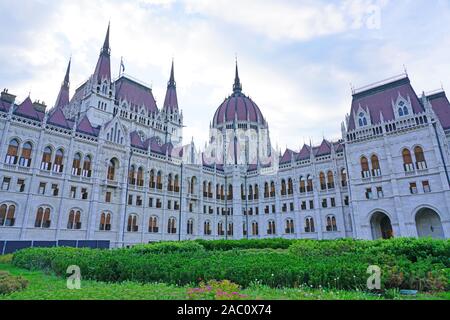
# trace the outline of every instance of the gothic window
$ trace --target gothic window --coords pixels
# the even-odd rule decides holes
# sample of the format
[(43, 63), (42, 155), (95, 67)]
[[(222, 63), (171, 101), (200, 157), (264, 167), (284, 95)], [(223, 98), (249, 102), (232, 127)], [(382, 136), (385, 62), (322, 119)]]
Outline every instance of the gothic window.
[(63, 170), (63, 163), (64, 153), (62, 149), (58, 149), (56, 152), (55, 157), (53, 168), (53, 172), (61, 173)]
[(84, 157), (83, 166), (82, 176), (85, 177), (91, 177), (92, 173), (91, 165), (92, 161), (91, 157), (88, 155)]
[(309, 176), (308, 174), (307, 179), (307, 190), (308, 192), (312, 192), (313, 190), (313, 180), (310, 174)]
[(286, 222), (286, 228), (285, 233), (288, 234), (293, 234), (295, 232), (294, 223), (293, 219), (287, 219)]
[(194, 231), (193, 232), (194, 228), (194, 223), (193, 219), (189, 219), (187, 222), (187, 234), (189, 235), (193, 235)]
[(77, 152), (74, 156), (72, 167), (72, 175), (80, 175), (81, 173), (81, 155), (78, 153)]
[(291, 195), (293, 194), (293, 182), (291, 178), (289, 178), (288, 181), (288, 194)]
[(413, 162), (410, 150), (406, 148), (404, 149), (403, 149), (402, 153), (404, 168), (405, 172), (409, 172), (414, 170)]
[(254, 199), (257, 200), (259, 199), (259, 188), (257, 184), (254, 186)]
[(136, 214), (131, 214), (128, 216), (127, 231), (130, 232), (137, 232), (139, 231), (138, 222), (138, 218)]
[(0, 227), (10, 227), (14, 226), (15, 222), (15, 213), (16, 209), (15, 205), (2, 204), (0, 207)]
[(110, 231), (111, 229), (111, 215), (110, 213), (102, 212), (100, 219), (100, 223), (99, 230), (102, 231)]
[(149, 218), (149, 233), (158, 233), (159, 231), (158, 222), (158, 218), (155, 216), (153, 216)]
[(223, 222), (219, 222), (218, 225), (217, 232), (218, 236), (222, 236), (226, 233), (224, 233)]
[(311, 217), (306, 217), (305, 222), (305, 232), (307, 233), (311, 233), (315, 232), (314, 219)]
[(21, 155), (19, 162), (19, 165), (23, 167), (30, 167), (31, 165), (31, 164), (32, 144), (29, 142), (27, 142), (23, 145)]
[(155, 172), (153, 169), (150, 171), (150, 175), (149, 186), (150, 188), (154, 188), (156, 187), (155, 178)]
[(359, 120), (358, 120), (360, 128), (361, 127), (363, 127), (368, 125), (368, 122), (366, 116), (362, 111), (359, 115)]
[(169, 218), (168, 223), (168, 233), (171, 234), (176, 234), (177, 231), (176, 226), (176, 219), (174, 217), (170, 217), (172, 218)]
[(230, 222), (229, 221), (228, 226), (227, 232), (228, 236), (233, 236), (234, 230), (234, 226), (232, 222)]
[(81, 212), (78, 210), (71, 210), (69, 214), (67, 228), (68, 229), (80, 230), (81, 228)]
[(265, 182), (264, 187), (264, 198), (268, 198), (269, 196), (269, 186), (268, 182)]
[(281, 194), (282, 196), (286, 195), (286, 181), (283, 179), (282, 178), (281, 185)]
[(137, 173), (137, 184), (139, 187), (143, 187), (144, 185), (144, 169), (141, 167), (139, 167)]
[(19, 145), (19, 141), (16, 139), (12, 139), (14, 140), (11, 140), (8, 146), (7, 153), (5, 161), (6, 164), (14, 165), (17, 164), (18, 158)]
[(416, 162), (416, 167), (418, 170), (422, 170), (427, 168), (427, 164), (425, 158), (423, 150), (420, 146), (416, 146), (414, 149), (414, 151)]
[(336, 219), (334, 215), (331, 215), (327, 217), (327, 220), (326, 231), (330, 232), (334, 231), (333, 232), (337, 231), (337, 228)]
[(50, 216), (51, 212), (50, 208), (46, 207), (39, 207), (36, 214), (35, 225), (36, 228), (50, 228), (51, 223)]
[(209, 222), (208, 220), (204, 222), (204, 235), (211, 235), (211, 227), (210, 220)]
[[(270, 220), (268, 221), (268, 225), (267, 234), (270, 235), (275, 235), (276, 233), (275, 222), (274, 220)], [(253, 235), (255, 235), (254, 233)]]
[(252, 235), (255, 236), (259, 235), (259, 233), (258, 222), (254, 221), (253, 223), (252, 221)]
[(110, 160), (108, 166), (107, 179), (111, 181), (114, 181), (116, 177), (115, 176), (116, 170), (118, 166), (118, 160), (115, 158), (114, 158)]
[(361, 167), (362, 176), (363, 178), (367, 178), (370, 177), (370, 172), (368, 159), (367, 158), (363, 156), (360, 161)]
[(371, 159), (372, 171), (372, 175), (376, 177), (379, 176), (381, 176), (381, 172), (380, 168), (379, 159), (377, 155), (372, 155)]
[(334, 180), (334, 176), (332, 171), (328, 171), (327, 176), (327, 185), (328, 189), (333, 189), (335, 187)]
[(320, 182), (321, 190), (326, 190), (326, 180), (324, 172), (320, 172), (319, 177)]
[(346, 187), (347, 185), (347, 172), (345, 168), (341, 169), (341, 181), (342, 187)]
[(162, 172), (160, 171), (158, 171), (157, 176), (157, 180), (156, 185), (157, 189), (162, 190), (163, 186), (162, 183)]

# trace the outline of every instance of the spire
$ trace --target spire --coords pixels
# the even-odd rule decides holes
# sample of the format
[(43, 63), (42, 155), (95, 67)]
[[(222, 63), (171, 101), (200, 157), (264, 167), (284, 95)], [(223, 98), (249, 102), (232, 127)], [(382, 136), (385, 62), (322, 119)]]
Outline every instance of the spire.
[(111, 80), (110, 54), (110, 40), (109, 42), (110, 34), (110, 24), (108, 24), (108, 27), (105, 39), (96, 67), (94, 74), (94, 79), (95, 77), (98, 82), (100, 82), (105, 79), (110, 82)]
[(67, 68), (64, 80), (61, 85), (61, 87), (54, 107), (57, 109), (64, 107), (69, 104), (69, 92), (70, 80), (69, 82), (70, 76), (71, 60), (70, 58)]
[(178, 102), (177, 98), (176, 85), (174, 73), (174, 62), (172, 59), (172, 64), (171, 69), (170, 78), (168, 83), (166, 95), (163, 108), (166, 113), (169, 113), (178, 112)]
[(236, 95), (236, 93), (241, 93), (242, 91), (242, 85), (240, 81), (238, 69), (238, 65), (237, 58), (236, 59), (236, 66), (235, 75), (235, 79), (233, 87), (233, 91)]

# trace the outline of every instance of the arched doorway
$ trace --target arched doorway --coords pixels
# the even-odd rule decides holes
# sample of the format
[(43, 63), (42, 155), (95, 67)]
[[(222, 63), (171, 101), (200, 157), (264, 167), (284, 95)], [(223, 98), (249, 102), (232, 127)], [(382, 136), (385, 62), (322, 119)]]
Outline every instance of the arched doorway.
[(445, 238), (442, 225), (441, 220), (438, 214), (433, 210), (429, 208), (423, 208), (417, 212), (415, 219), (416, 223), (417, 232), (419, 237), (431, 237), (435, 239), (443, 239)]
[(371, 222), (372, 236), (374, 240), (379, 239), (389, 239), (394, 237), (393, 229), (392, 226), (390, 218), (384, 213), (380, 212), (376, 212), (372, 215)]

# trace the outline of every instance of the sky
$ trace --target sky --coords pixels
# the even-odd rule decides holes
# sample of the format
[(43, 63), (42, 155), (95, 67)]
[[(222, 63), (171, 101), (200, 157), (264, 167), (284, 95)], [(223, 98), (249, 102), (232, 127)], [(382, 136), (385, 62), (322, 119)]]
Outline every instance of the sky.
[(269, 125), (272, 143), (280, 149), (288, 148), (298, 151), (304, 143), (320, 144), (323, 138), (334, 140), (341, 139), (341, 123), (350, 110), (352, 89), (407, 72), (417, 93), (450, 87), (450, 0), (241, 0), (237, 1), (219, 0), (0, 0), (0, 89), (7, 88), (20, 102), (30, 94), (32, 99), (44, 101), (50, 106), (54, 104), (69, 58), (72, 56), (71, 93), (93, 73), (109, 20), (111, 24), (112, 71), (114, 78), (118, 76), (121, 56), (124, 60), (126, 73), (151, 86), (159, 108), (163, 103), (172, 59), (174, 59), (179, 104), (184, 116), (184, 138), (187, 143), (193, 138), (198, 146), (203, 146), (208, 137), (209, 125), (217, 108), (232, 91), (235, 57), (237, 56), (243, 91), (257, 103)]

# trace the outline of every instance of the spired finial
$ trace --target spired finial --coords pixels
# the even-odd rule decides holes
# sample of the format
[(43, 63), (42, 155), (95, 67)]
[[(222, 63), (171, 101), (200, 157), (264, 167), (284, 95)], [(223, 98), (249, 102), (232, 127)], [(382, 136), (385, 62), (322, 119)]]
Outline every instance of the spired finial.
[(102, 53), (106, 53), (109, 54), (110, 52), (110, 21), (108, 24), (107, 32), (106, 34), (104, 43), (102, 49)]
[(238, 65), (237, 56), (236, 57), (236, 66), (235, 75), (235, 79), (233, 87), (233, 92), (236, 93), (241, 93), (242, 91), (242, 85), (240, 81), (238, 69)]
[(174, 58), (172, 58), (172, 62), (171, 69), (170, 78), (168, 83), (168, 87), (176, 87), (176, 85), (174, 73)]

